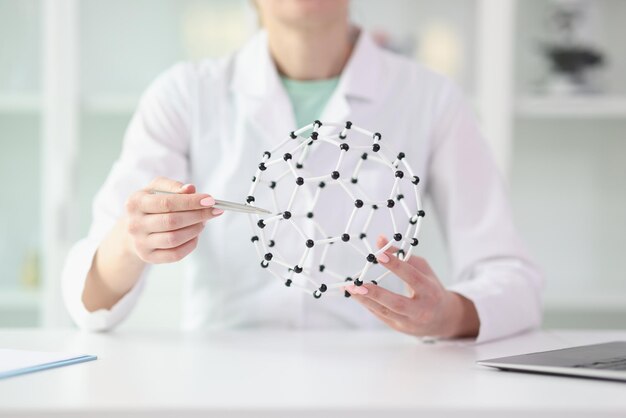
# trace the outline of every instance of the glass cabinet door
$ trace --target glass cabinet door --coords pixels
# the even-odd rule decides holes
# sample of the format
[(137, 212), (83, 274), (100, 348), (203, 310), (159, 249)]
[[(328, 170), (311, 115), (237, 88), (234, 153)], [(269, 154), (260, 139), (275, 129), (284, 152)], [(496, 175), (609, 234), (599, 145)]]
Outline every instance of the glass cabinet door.
[[(546, 274), (546, 322), (548, 326), (591, 327), (603, 324), (606, 328), (623, 327), (626, 310), (626, 283), (624, 276), (626, 261), (622, 254), (626, 244), (626, 218), (622, 215), (626, 202), (626, 133), (626, 50), (623, 46), (626, 2), (607, 0), (564, 2), (549, 0), (518, 1), (516, 41), (516, 67), (517, 107), (512, 176), (513, 203), (520, 228), (538, 262)], [(575, 54), (579, 44), (591, 55), (600, 54), (603, 64), (584, 75), (559, 60), (567, 54)], [(559, 47), (562, 55), (549, 54)]]
[(0, 326), (32, 326), (38, 323), (38, 306), (40, 282), (39, 268), (40, 252), (40, 113), (39, 105), (40, 79), (40, 6), (38, 0), (0, 0), (0, 37), (3, 41), (0, 54), (0, 177), (3, 181), (0, 203), (0, 306)]

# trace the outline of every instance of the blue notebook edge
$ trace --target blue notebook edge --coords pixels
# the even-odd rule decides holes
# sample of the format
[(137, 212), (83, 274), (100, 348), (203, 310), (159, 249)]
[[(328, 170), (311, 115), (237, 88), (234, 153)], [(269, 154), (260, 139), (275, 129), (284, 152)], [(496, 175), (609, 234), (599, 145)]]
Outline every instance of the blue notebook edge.
[(97, 360), (97, 356), (93, 355), (85, 355), (77, 357), (68, 359), (55, 362), (42, 364), (34, 366), (22, 368), (0, 373), (0, 379), (3, 379), (17, 376), (50, 369), (71, 365), (85, 362)]

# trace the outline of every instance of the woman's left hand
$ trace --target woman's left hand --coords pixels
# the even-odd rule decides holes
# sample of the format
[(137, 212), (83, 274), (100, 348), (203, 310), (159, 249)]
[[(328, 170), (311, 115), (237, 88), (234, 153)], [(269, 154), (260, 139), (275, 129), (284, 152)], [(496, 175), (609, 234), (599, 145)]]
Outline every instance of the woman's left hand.
[[(471, 337), (477, 336), (480, 326), (478, 315), (473, 302), (458, 294), (445, 289), (425, 259), (413, 255), (405, 262), (393, 255), (399, 250), (392, 246), (378, 256), (378, 262), (405, 282), (408, 289), (408, 296), (397, 294), (371, 283), (358, 286), (353, 285), (345, 287), (356, 301), (360, 303), (387, 325), (401, 332), (417, 336), (431, 336), (444, 338)], [(387, 244), (388, 240), (381, 236), (376, 244), (380, 249)]]

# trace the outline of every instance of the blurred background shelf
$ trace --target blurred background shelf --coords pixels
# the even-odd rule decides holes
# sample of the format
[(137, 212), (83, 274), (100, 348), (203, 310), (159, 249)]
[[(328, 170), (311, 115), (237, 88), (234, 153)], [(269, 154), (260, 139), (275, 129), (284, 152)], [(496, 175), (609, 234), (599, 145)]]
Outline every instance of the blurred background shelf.
[(20, 114), (37, 113), (41, 111), (41, 98), (39, 94), (4, 94), (0, 93), (0, 113), (5, 114)]
[[(549, 298), (545, 301), (546, 305), (553, 310), (574, 310), (579, 309), (585, 311), (593, 310), (600, 311), (618, 311), (626, 314), (626, 304), (623, 303), (626, 299), (626, 294), (597, 294), (591, 293), (585, 296), (575, 295), (567, 297), (562, 296)], [(626, 324), (626, 315), (622, 319)]]
[(553, 298), (545, 301), (545, 305), (544, 326), (550, 328), (569, 328), (573, 329), (590, 328), (623, 329), (626, 327), (626, 294), (616, 294), (612, 295), (602, 294), (590, 294), (585, 297), (575, 296), (567, 298), (559, 297)]
[(7, 287), (0, 287), (0, 327), (31, 327), (39, 325), (41, 304), (41, 292), (36, 289), (13, 288)]
[(22, 309), (35, 310), (39, 308), (41, 297), (40, 291), (36, 289), (30, 289), (10, 288), (0, 288), (0, 307), (4, 309), (18, 310)]
[(516, 112), (518, 117), (531, 118), (622, 118), (626, 119), (626, 96), (608, 96), (566, 97), (554, 97), (528, 96), (518, 99), (516, 103)]
[(82, 106), (85, 111), (92, 114), (115, 115), (131, 115), (136, 110), (140, 97), (136, 95), (108, 94), (101, 94), (99, 95), (93, 95), (86, 97), (82, 100)]

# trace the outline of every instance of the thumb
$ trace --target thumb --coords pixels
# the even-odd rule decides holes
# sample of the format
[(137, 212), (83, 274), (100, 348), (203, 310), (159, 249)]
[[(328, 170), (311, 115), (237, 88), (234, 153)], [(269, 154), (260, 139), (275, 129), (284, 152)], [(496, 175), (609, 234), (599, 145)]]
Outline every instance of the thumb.
[(160, 191), (172, 193), (191, 194), (195, 193), (196, 190), (194, 185), (190, 184), (184, 184), (178, 181), (163, 177), (157, 177), (150, 183), (148, 187), (148, 191)]
[[(384, 247), (385, 246), (389, 243), (389, 240), (384, 235), (380, 235), (377, 239), (376, 244), (379, 249)], [(392, 245), (385, 252), (389, 255), (393, 254), (397, 254), (399, 250), (401, 249), (397, 247)]]

